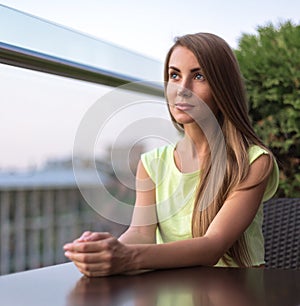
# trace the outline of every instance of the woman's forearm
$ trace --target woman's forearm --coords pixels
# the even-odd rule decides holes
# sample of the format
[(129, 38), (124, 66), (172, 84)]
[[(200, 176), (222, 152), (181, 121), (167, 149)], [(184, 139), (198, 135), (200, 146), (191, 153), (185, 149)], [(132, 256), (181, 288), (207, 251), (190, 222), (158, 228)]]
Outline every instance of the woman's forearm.
[[(79, 270), (84, 274), (91, 277), (103, 276), (124, 273), (148, 270), (185, 267), (199, 265), (211, 266), (215, 264), (225, 251), (224, 247), (224, 243), (220, 243), (220, 239), (202, 236), (202, 237), (161, 244), (150, 243), (142, 244), (143, 243), (135, 244), (125, 243), (118, 239), (107, 233), (96, 233), (94, 239), (86, 241), (75, 241), (64, 246), (65, 254), (69, 259), (73, 261)], [(129, 241), (136, 238), (137, 233), (133, 236), (133, 232), (128, 232), (122, 239)], [(139, 240), (143, 241), (140, 235)]]
[(156, 243), (155, 232), (153, 231), (154, 232), (150, 234), (140, 230), (138, 227), (130, 227), (117, 239), (121, 242), (125, 244), (154, 244)]
[(223, 253), (222, 247), (216, 249), (215, 243), (211, 243), (210, 239), (206, 237), (199, 237), (201, 238), (196, 238), (185, 240), (162, 244), (130, 245), (134, 254), (133, 259), (133, 269), (137, 270), (140, 269), (158, 269), (183, 267), (199, 265), (212, 266), (216, 264)]

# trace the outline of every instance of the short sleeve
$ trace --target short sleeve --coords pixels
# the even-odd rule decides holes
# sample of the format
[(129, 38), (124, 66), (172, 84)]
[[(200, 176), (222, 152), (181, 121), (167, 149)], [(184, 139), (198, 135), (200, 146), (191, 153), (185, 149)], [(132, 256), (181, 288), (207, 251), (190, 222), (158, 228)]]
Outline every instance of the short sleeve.
[(141, 156), (141, 160), (144, 167), (149, 176), (152, 180), (154, 183), (156, 180), (156, 175), (157, 169), (154, 169), (158, 166), (155, 166), (155, 161), (158, 158), (157, 149), (154, 149), (154, 150), (144, 153)]
[(156, 185), (158, 185), (163, 181), (166, 176), (166, 172), (170, 169), (170, 163), (172, 159), (173, 161), (173, 155), (174, 145), (169, 145), (163, 146), (156, 148), (141, 155), (141, 160), (145, 169), (149, 176)]
[[(263, 202), (264, 202), (270, 199), (276, 192), (278, 187), (279, 181), (279, 170), (278, 165), (275, 159), (274, 158), (274, 162), (273, 169), (269, 177), (268, 183), (263, 197)], [(264, 154), (269, 154), (266, 150), (256, 145), (253, 146), (249, 148), (249, 160), (250, 164), (254, 162), (257, 158)]]

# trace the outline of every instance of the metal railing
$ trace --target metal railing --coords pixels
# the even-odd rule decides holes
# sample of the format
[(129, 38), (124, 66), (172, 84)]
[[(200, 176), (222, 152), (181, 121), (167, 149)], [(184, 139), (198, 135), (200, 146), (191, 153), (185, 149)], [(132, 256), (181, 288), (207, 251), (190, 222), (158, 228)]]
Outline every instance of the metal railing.
[[(114, 87), (133, 82), (138, 82), (143, 81), (143, 84), (137, 84), (131, 88), (140, 92), (163, 96), (163, 90), (162, 86), (155, 83), (162, 80), (162, 63), (157, 60), (149, 58), (130, 50), (116, 46), (112, 44), (54, 23), (19, 11), (0, 4), (0, 63), (7, 64), (15, 66), (81, 80)], [(22, 28), (22, 33), (20, 36), (20, 25)]]
[(113, 87), (117, 87), (125, 84), (132, 83), (129, 89), (143, 93), (163, 97), (163, 87), (157, 83), (139, 79), (125, 75), (95, 67), (79, 63), (49, 55), (4, 43), (0, 41), (0, 63), (28, 69), (61, 76)]

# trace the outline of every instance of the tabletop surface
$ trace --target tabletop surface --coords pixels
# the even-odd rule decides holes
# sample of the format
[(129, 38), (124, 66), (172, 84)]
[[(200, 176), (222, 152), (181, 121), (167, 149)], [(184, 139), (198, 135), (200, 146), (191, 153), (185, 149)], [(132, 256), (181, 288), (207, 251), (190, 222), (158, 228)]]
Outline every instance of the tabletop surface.
[(0, 276), (0, 304), (7, 306), (93, 306), (97, 305), (106, 306), (177, 306), (244, 306), (253, 305), (258, 306), (262, 305), (279, 306), (300, 306), (300, 270), (252, 269), (222, 268), (213, 268), (199, 267), (154, 271), (132, 276), (123, 275), (97, 278), (88, 278), (81, 275), (72, 263), (58, 265), (24, 272)]

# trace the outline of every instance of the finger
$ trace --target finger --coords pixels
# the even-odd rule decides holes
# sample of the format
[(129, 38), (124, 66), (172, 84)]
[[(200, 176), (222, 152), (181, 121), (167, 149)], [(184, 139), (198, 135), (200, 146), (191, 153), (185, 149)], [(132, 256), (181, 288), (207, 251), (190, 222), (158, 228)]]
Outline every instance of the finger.
[(111, 266), (110, 264), (98, 262), (99, 263), (90, 263), (90, 264), (73, 261), (74, 264), (80, 272), (86, 276), (90, 277), (103, 276), (111, 275), (112, 273), (111, 268), (110, 270)]
[(66, 251), (64, 255), (72, 261), (78, 263), (89, 264), (105, 262), (109, 262), (110, 258), (110, 257), (107, 252), (87, 253), (82, 253)]
[(94, 233), (90, 231), (86, 231), (84, 232), (83, 232), (81, 236), (75, 240), (74, 241), (74, 242), (81, 241), (85, 240), (87, 238)]
[(76, 242), (74, 243), (68, 243), (63, 246), (63, 248), (65, 251), (76, 252), (85, 253), (94, 252), (98, 252), (102, 250), (103, 249), (100, 244), (102, 242), (95, 243), (97, 242)]
[[(82, 242), (68, 243), (63, 246), (63, 249), (66, 251), (84, 253), (88, 253), (99, 252), (110, 249), (114, 242), (119, 241), (109, 233), (98, 233), (99, 236), (96, 237), (102, 237), (103, 239), (101, 240), (92, 241), (86, 242)], [(105, 238), (105, 240), (104, 237), (108, 237), (109, 238)]]
[(102, 262), (86, 264), (86, 263), (77, 262), (75, 263), (77, 267), (80, 271), (89, 272), (97, 272), (108, 273), (109, 271), (110, 265), (106, 263), (102, 263)]
[(87, 237), (86, 236), (85, 241), (96, 241), (105, 239), (110, 238), (113, 236), (110, 233), (106, 232), (95, 232), (93, 233)]
[(85, 231), (80, 237), (75, 239), (76, 240), (71, 241), (74, 243), (78, 242), (85, 241), (85, 239), (86, 239), (91, 235), (94, 233), (90, 231)]
[(77, 240), (78, 242), (93, 241), (102, 240), (113, 236), (109, 233), (107, 232), (89, 232), (89, 234), (83, 235)]

